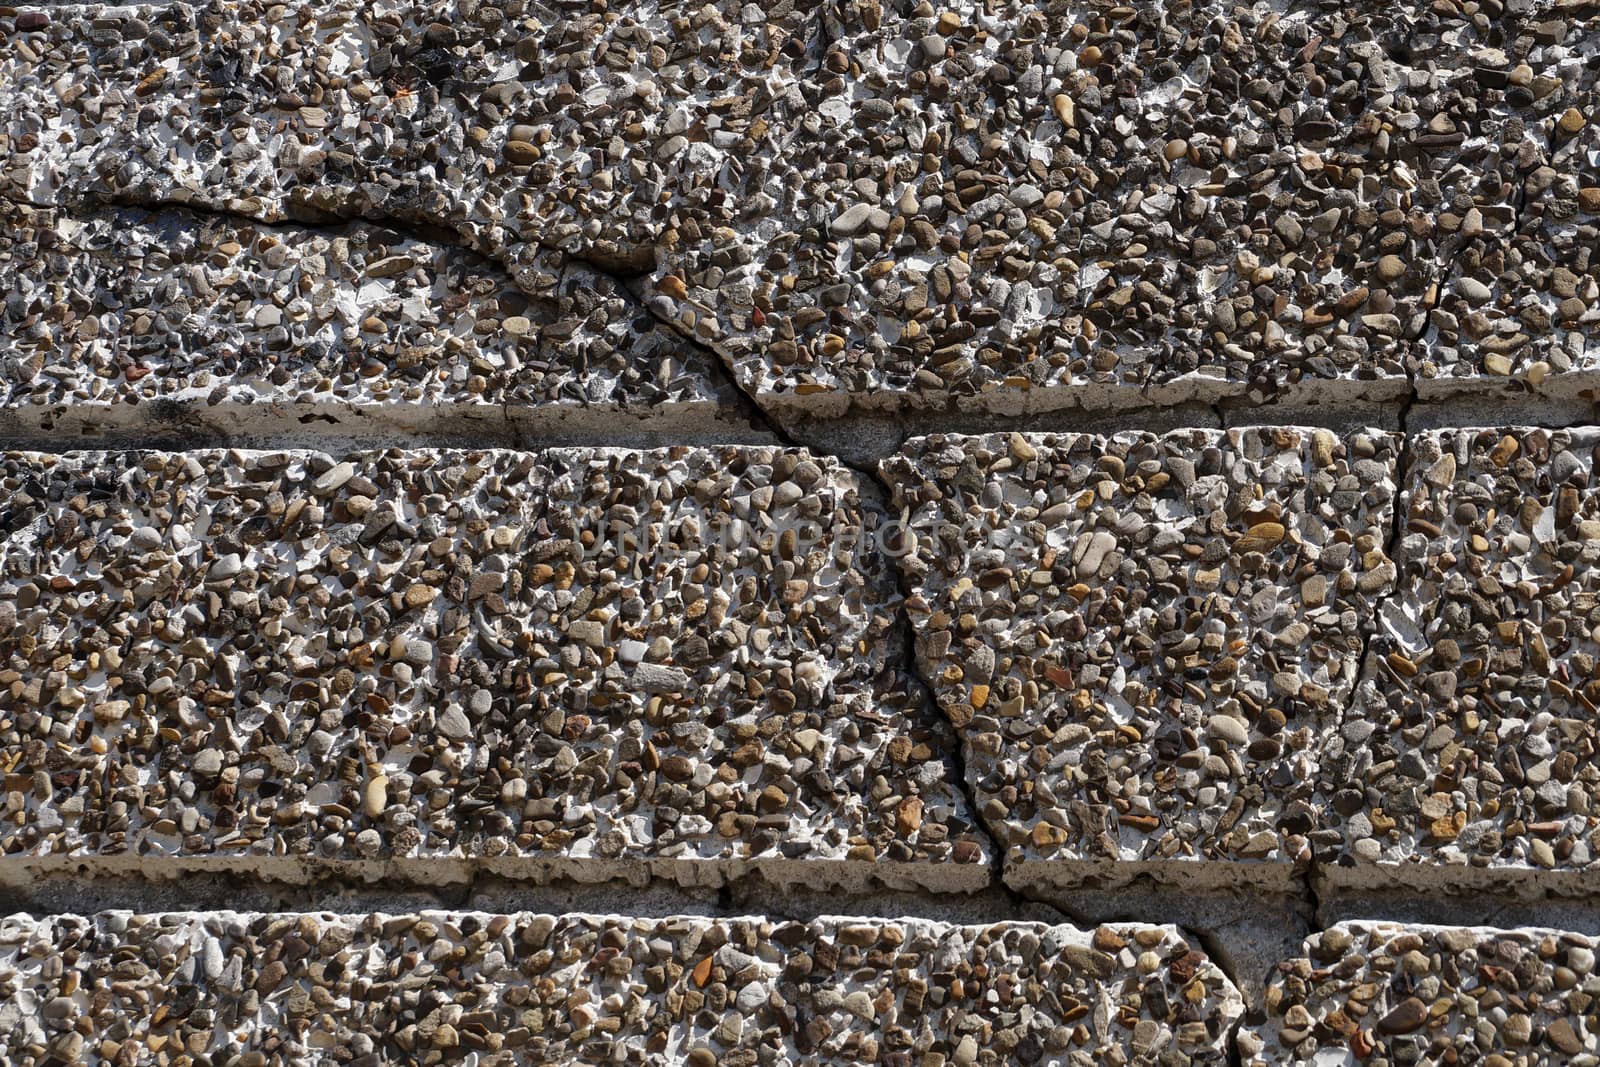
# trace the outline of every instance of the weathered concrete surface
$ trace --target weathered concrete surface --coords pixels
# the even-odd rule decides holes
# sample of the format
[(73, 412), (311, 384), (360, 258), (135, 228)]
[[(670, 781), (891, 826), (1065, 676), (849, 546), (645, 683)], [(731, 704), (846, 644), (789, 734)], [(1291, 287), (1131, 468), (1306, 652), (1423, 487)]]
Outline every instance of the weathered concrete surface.
[[(1349, 1061), (1333, 977), (1308, 985), (1309, 1037), (1264, 1045), (1268, 977), (1337, 918), (1596, 930), (1590, 477), (1598, 411), (1600, 16), (1566, 0), (1222, 4), (823, 2), (202, 0), (198, 3), (0, 7), (0, 447), (21, 449), (0, 488), (0, 908), (204, 912), (248, 900), (257, 911), (417, 912), (434, 905), (726, 919), (736, 908), (811, 922), (830, 898), (851, 914), (988, 924), (1045, 917), (1179, 924), (1235, 982), (1257, 1028), (1230, 1044), (1227, 1010), (1134, 989), (1039, 1008), (1049, 1033), (1027, 1044), (1010, 944), (930, 991), (951, 1014), (913, 1034), (824, 990), (827, 1058), (918, 1063), (1184, 1061), (1167, 1030), (1208, 1058)], [(1539, 932), (1511, 991), (1498, 971), (1384, 1053), (1392, 1060), (1591, 1061), (1582, 981)], [(798, 1057), (804, 1027), (742, 1041), (720, 1009), (707, 1049), (671, 1045), (688, 1062)], [(493, 1053), (433, 1001), (396, 1027), (443, 1059)], [(0, 1011), (71, 1043), (60, 1022), (128, 1027), (72, 1004)], [(1396, 1009), (1432, 979), (1405, 950), (1382, 993)], [(532, 1059), (588, 1060), (614, 1014)], [(315, 488), (346, 457), (372, 492)], [(726, 543), (730, 518), (754, 518), (755, 538)], [(175, 1060), (185, 1037), (137, 1052)], [(562, 1011), (611, 1010), (613, 991)]]
[(1321, 751), (1352, 691), (1375, 607), (1393, 588), (1395, 568), (1387, 556), (1399, 435), (1272, 428), (1113, 435), (1016, 435), (920, 438), (884, 467), (910, 531), (902, 558), (920, 666), (964, 744), (968, 780), (981, 813), (1007, 855), (1007, 880), (1065, 890), (1076, 880), (1105, 887), (1122, 878), (1151, 877), (1198, 889), (1244, 882), (1288, 891), (1312, 858), (1308, 837), (1323, 824), (1314, 793)]
[(1243, 1063), (1256, 1067), (1292, 1063), (1419, 1062), (1481, 1062), (1486, 1064), (1573, 1065), (1594, 1063), (1600, 1042), (1593, 1025), (1595, 941), (1590, 937), (1553, 930), (1415, 926), (1392, 923), (1342, 923), (1307, 938), (1303, 956), (1284, 961), (1267, 994), (1268, 1022), (1246, 1025), (1237, 1039)]
[(806, 924), (766, 920), (431, 912), (395, 915), (257, 914), (228, 912), (146, 915), (118, 912), (0, 920), (0, 1002), (10, 1018), (3, 1040), (8, 1060), (50, 1056), (66, 1062), (153, 1062), (163, 1050), (263, 1062), (345, 1055), (357, 1064), (479, 1056), (481, 1062), (730, 1062), (929, 1062), (1131, 1062), (1157, 1054), (1195, 1064), (1222, 1064), (1241, 1002), (1222, 972), (1173, 928), (1122, 925), (1086, 930), (1032, 923), (955, 926), (923, 920), (816, 920)]
[(1591, 430), (1524, 429), (1429, 431), (1410, 439), (1399, 539), (1394, 552), (1400, 580), (1379, 611), (1363, 681), (1324, 763), (1334, 847), (1325, 852), (1329, 887), (1363, 889), (1402, 885), (1427, 892), (1496, 887), (1517, 896), (1591, 891), (1600, 884), (1592, 833), (1600, 823), (1600, 766), (1596, 765), (1597, 646), (1591, 620), (1600, 590), (1600, 512), (1592, 473), (1598, 436)]
[(474, 872), (719, 881), (757, 866), (778, 879), (971, 889), (988, 882), (987, 848), (946, 765), (944, 730), (900, 662), (893, 633), (898, 595), (853, 472), (795, 449), (729, 447), (718, 450), (383, 451), (339, 457), (301, 452), (10, 454), (0, 475), (9, 502), (0, 558), (0, 677), (9, 711), (5, 854), (34, 866), (101, 859), (109, 872), (201, 861), (287, 878), (324, 860), (350, 864), (353, 873), (456, 881)]

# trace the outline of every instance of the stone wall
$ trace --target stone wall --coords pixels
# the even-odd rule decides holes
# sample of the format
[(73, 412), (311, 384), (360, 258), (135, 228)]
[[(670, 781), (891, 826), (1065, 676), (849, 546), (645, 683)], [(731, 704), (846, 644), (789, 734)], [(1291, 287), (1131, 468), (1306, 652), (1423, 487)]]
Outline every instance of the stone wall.
[(22, 1064), (580, 1063), (795, 1064), (1600, 1064), (1600, 478), (1600, 260), (1600, 7), (1571, 0), (1219, 3), (561, 0), (204, 2), (0, 8), (0, 763), (0, 1062)]

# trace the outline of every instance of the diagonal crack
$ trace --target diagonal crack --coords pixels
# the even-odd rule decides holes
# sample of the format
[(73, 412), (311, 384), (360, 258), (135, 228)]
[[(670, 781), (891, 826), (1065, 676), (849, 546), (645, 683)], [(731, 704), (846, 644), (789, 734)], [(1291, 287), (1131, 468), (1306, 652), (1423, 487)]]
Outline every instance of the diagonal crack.
[[(623, 276), (583, 255), (568, 256), (609, 279), (685, 343), (712, 357), (709, 363), (721, 371), (752, 425), (789, 447), (803, 448), (820, 455), (833, 455), (827, 448), (818, 448), (792, 434), (765, 411), (740, 379), (732, 360), (722, 349), (686, 334), (679, 324), (663, 317), (634, 288), (637, 276)], [(353, 218), (293, 225), (325, 232), (345, 232), (360, 225), (383, 225), (423, 243), (451, 245), (469, 252), (498, 267), (515, 283), (515, 272), (504, 259), (462, 240), (459, 234), (447, 228), (418, 224), (412, 220)], [(1007, 886), (1003, 878), (1004, 853), (983, 817), (966, 771), (964, 744), (952, 726), (944, 761), (948, 780), (966, 801), (974, 828), (988, 838), (993, 864), (993, 882), (1007, 893), (1016, 905), (1036, 904)], [(920, 689), (924, 715), (940, 715), (934, 708), (933, 687), (922, 674), (916, 657), (913, 625), (903, 599), (897, 608), (894, 631), (895, 655), (907, 679)], [(211, 206), (199, 208), (154, 199), (117, 197), (118, 206), (133, 206), (156, 210), (182, 209), (259, 226), (278, 226), (242, 212)], [(878, 470), (834, 456), (862, 479), (863, 488), (873, 487), (882, 495), (885, 515), (894, 490)], [(902, 577), (896, 567), (896, 581)]]
[[(965, 746), (958, 731), (936, 707), (935, 688), (923, 673), (915, 649), (914, 625), (904, 598), (907, 583), (904, 573), (894, 564), (895, 579), (903, 596), (896, 610), (896, 623), (892, 632), (897, 646), (893, 657), (902, 663), (904, 673), (921, 692), (921, 703), (927, 715), (937, 715), (947, 728), (950, 741), (945, 754), (946, 779), (964, 799), (975, 829), (987, 839), (991, 855), (992, 881), (1018, 908), (1047, 903), (1025, 897), (1004, 881), (1004, 851), (984, 818), (967, 772)], [(876, 465), (852, 462), (820, 442), (805, 441), (773, 418), (739, 377), (732, 359), (719, 347), (686, 336), (685, 340), (714, 355), (750, 411), (756, 423), (787, 445), (831, 457), (856, 474), (864, 485), (877, 488), (885, 515), (890, 515), (895, 488)], [(652, 313), (684, 337), (681, 326), (657, 314), (652, 306)], [(904, 442), (904, 434), (898, 434), (896, 448)]]
[[(1200, 927), (1182, 926), (1181, 928), (1186, 936), (1199, 943), (1209, 960), (1215, 965), (1242, 996), (1245, 987), (1241, 982), (1242, 972), (1236, 960), (1221, 938), (1212, 931)], [(1237, 1040), (1250, 1015), (1250, 1010), (1243, 1010), (1233, 1021), (1224, 1039), (1229, 1067), (1242, 1067), (1243, 1057)]]
[[(506, 285), (522, 292), (535, 302), (553, 299), (549, 293), (532, 290), (519, 273), (526, 269), (502, 248), (494, 247), (456, 228), (420, 217), (365, 211), (352, 205), (349, 211), (297, 210), (292, 203), (287, 213), (252, 211), (237, 206), (238, 202), (155, 195), (138, 186), (116, 191), (91, 193), (54, 205), (13, 201), (37, 211), (50, 212), (62, 218), (81, 218), (101, 212), (129, 209), (225, 220), (239, 226), (280, 233), (346, 235), (365, 230), (388, 230), (399, 239), (449, 251), (465, 258), (466, 263), (502, 276)], [(645, 314), (701, 357), (694, 368), (708, 377), (717, 395), (737, 408), (737, 415), (761, 434), (791, 443), (739, 387), (726, 361), (719, 353), (651, 311), (634, 283), (639, 274), (621, 271), (615, 263), (587, 254), (573, 254), (555, 246), (534, 242), (530, 246), (559, 260), (562, 272), (577, 266), (612, 282), (615, 294), (631, 305), (633, 314)], [(522, 429), (511, 413), (512, 398), (508, 395), (499, 402), (500, 424), (519, 445), (526, 445)]]
[[(1018, 907), (1047, 903), (1028, 899), (1006, 883), (1003, 877), (1004, 851), (983, 816), (966, 769), (965, 744), (958, 731), (936, 707), (935, 688), (923, 673), (915, 649), (914, 625), (903, 596), (897, 607), (893, 634), (897, 646), (893, 658), (899, 660), (907, 677), (921, 692), (921, 703), (926, 715), (937, 715), (948, 729), (949, 742), (945, 755), (946, 779), (965, 800), (974, 828), (987, 839), (991, 855), (992, 881)], [(863, 487), (872, 486), (879, 492), (885, 516), (889, 516), (895, 488), (875, 465), (852, 462), (822, 444), (805, 441), (774, 419), (759, 403), (753, 392), (741, 380), (732, 360), (719, 346), (708, 345), (696, 338), (687, 338), (679, 325), (663, 318), (652, 308), (652, 314), (672, 328), (689, 343), (697, 345), (715, 357), (751, 413), (752, 420), (787, 446), (804, 448), (814, 454), (830, 456), (860, 477)], [(905, 575), (895, 564), (895, 580), (905, 595)]]
[[(832, 454), (825, 448), (819, 448), (799, 439), (770, 415), (758, 401), (754, 392), (741, 381), (735, 361), (723, 349), (687, 332), (681, 323), (667, 317), (640, 291), (639, 281), (647, 272), (624, 274), (604, 266), (582, 253), (568, 253), (572, 258), (611, 280), (622, 289), (655, 320), (682, 342), (708, 358), (707, 363), (717, 374), (723, 386), (737, 402), (740, 416), (754, 428), (771, 436), (786, 446), (804, 448), (820, 455)], [(851, 467), (859, 474), (865, 473), (858, 468)]]
[(146, 192), (143, 186), (132, 186), (116, 190), (92, 190), (45, 208), (71, 216), (98, 209), (139, 208), (154, 211), (184, 211), (194, 215), (230, 219), (242, 225), (343, 235), (361, 227), (385, 227), (407, 239), (422, 243), (454, 248), (493, 264), (510, 276), (514, 270), (511, 265), (454, 228), (417, 218), (353, 210), (337, 213), (311, 209), (292, 201), (283, 213), (252, 212), (230, 205), (238, 201), (160, 195)]
[[(514, 273), (503, 260), (487, 253), (451, 229), (410, 220), (385, 218), (373, 219), (354, 214), (334, 219), (274, 221), (211, 202), (181, 200), (124, 193), (86, 195), (80, 206), (51, 208), (67, 217), (81, 215), (85, 209), (135, 208), (155, 212), (182, 212), (192, 216), (230, 220), (240, 225), (277, 231), (292, 230), (298, 233), (319, 233), (333, 235), (346, 235), (364, 228), (390, 230), (403, 239), (426, 245), (451, 249), (468, 257), (470, 261), (504, 275), (508, 282), (520, 289)], [(511, 434), (518, 432), (509, 410), (509, 395), (500, 400), (499, 409), (502, 426)]]

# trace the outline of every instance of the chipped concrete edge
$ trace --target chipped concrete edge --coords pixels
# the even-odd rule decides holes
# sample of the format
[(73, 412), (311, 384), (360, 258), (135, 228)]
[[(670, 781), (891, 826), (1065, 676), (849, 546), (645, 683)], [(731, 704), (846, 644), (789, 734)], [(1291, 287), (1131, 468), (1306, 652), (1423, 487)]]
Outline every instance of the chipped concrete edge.
[(1503, 393), (1484, 395), (1466, 388), (1344, 403), (1334, 400), (1188, 403), (1174, 407), (1153, 406), (1133, 394), (1122, 407), (1062, 407), (1013, 416), (984, 410), (932, 413), (887, 409), (877, 413), (849, 413), (836, 418), (761, 412), (753, 419), (737, 406), (709, 401), (672, 402), (649, 407), (612, 404), (482, 405), (449, 403), (367, 404), (344, 401), (275, 401), (210, 403), (193, 399), (157, 399), (137, 405), (83, 404), (18, 405), (0, 411), (0, 447), (44, 451), (84, 450), (97, 448), (224, 447), (347, 449), (353, 451), (400, 444), (412, 447), (542, 447), (563, 444), (633, 448), (685, 445), (789, 443), (860, 469), (898, 452), (907, 441), (932, 435), (979, 435), (997, 432), (1102, 434), (1275, 426), (1392, 431), (1412, 432), (1453, 428), (1524, 426), (1558, 429), (1600, 424), (1600, 405), (1576, 389), (1559, 393), (1517, 391), (1507, 387)]

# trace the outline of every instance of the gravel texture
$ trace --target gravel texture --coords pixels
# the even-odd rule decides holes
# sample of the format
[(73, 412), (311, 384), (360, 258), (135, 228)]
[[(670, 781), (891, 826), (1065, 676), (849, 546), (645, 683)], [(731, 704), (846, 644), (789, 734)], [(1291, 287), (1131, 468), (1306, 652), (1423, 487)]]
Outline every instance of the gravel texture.
[(1600, 1065), (1590, 988), (1600, 884), (1600, 429), (1600, 6), (1590, 0), (1050, 0), (164, 0), (0, 8), (0, 911), (37, 910), (0, 923), (0, 1062), (238, 1066), (314, 1062), (998, 1065)]
[(958, 927), (924, 920), (631, 919), (612, 916), (434, 912), (372, 915), (106, 912), (98, 915), (0, 919), (0, 1045), (8, 1062), (155, 1063), (176, 1055), (243, 1064), (308, 1062), (332, 1058), (361, 1067), (387, 1062), (712, 1064), (887, 1063), (1225, 1064), (1225, 1042), (1243, 1006), (1221, 971), (1171, 927), (1112, 924), (1089, 931), (1031, 922)]
[(718, 351), (763, 406), (785, 417), (889, 408), (1021, 411), (1288, 395), (1301, 399), (1394, 399), (1415, 379), (1554, 380), (1595, 365), (1587, 343), (1599, 293), (1589, 254), (1596, 233), (1594, 15), (1568, 4), (1218, 4), (1098, 6), (846, 0), (828, 5), (634, 2), (603, 11), (512, 1), (441, 4), (209, 0), (199, 5), (29, 11), (0, 22), (14, 45), (0, 65), (0, 91), (16, 104), (2, 186), (40, 205), (99, 200), (200, 204), (272, 220), (364, 217), (441, 228), (517, 273), (550, 247), (638, 278), (655, 313)]
[(1559, 386), (1565, 376), (1592, 387), (1600, 355), (1593, 337), (1600, 318), (1600, 286), (1594, 252), (1600, 218), (1600, 151), (1595, 128), (1600, 90), (1592, 60), (1600, 33), (1593, 11), (1576, 18), (1546, 5), (1530, 5), (1530, 16), (1515, 40), (1508, 32), (1496, 47), (1474, 54), (1483, 61), (1457, 78), (1492, 85), (1505, 76), (1503, 115), (1496, 123), (1500, 146), (1490, 154), (1487, 168), (1466, 173), (1440, 222), (1455, 228), (1424, 343), (1429, 358), (1418, 370), (1431, 387), (1458, 385), (1461, 378), (1515, 379), (1539, 387)]
[(1, 209), (9, 226), (0, 242), (0, 400), (20, 424), (50, 429), (123, 423), (174, 404), (195, 404), (209, 416), (291, 427), (314, 419), (324, 428), (357, 416), (368, 426), (447, 430), (472, 422), (503, 431), (516, 416), (614, 418), (619, 413), (648, 414), (664, 423), (692, 412), (714, 419), (720, 401), (708, 355), (661, 326), (617, 282), (558, 253), (542, 253), (512, 279), (499, 266), (458, 247), (428, 243), (371, 223), (320, 229), (264, 226), (226, 217), (125, 209), (79, 217), (60, 211), (12, 206)]
[(988, 881), (986, 850), (944, 759), (947, 732), (903, 669), (892, 630), (898, 598), (853, 473), (797, 450), (731, 447), (715, 450), (386, 451), (336, 457), (303, 452), (9, 454), (0, 473), (4, 531), (0, 554), (0, 743), (7, 754), (7, 802), (0, 849), (25, 859), (99, 857), (355, 860), (463, 858), (521, 873), (517, 860), (548, 859), (564, 874), (664, 871), (699, 881), (757, 866), (825, 884), (835, 877), (968, 889)]
[(1598, 435), (1592, 430), (1487, 429), (1435, 431), (1413, 436), (1401, 506), (1403, 526), (1394, 561), (1400, 572), (1394, 596), (1382, 605), (1364, 678), (1339, 734), (1323, 757), (1337, 854), (1334, 879), (1424, 883), (1560, 871), (1546, 885), (1575, 879), (1595, 883), (1594, 831), (1600, 823), (1600, 767), (1596, 763), (1600, 661), (1593, 620), (1600, 603), (1600, 487), (1592, 484)]
[(1238, 1036), (1242, 1064), (1251, 1067), (1286, 1064), (1362, 1064), (1373, 1067), (1407, 1064), (1475, 1063), (1488, 1067), (1592, 1067), (1600, 1058), (1593, 1006), (1600, 987), (1595, 971), (1596, 942), (1588, 936), (1541, 929), (1506, 930), (1356, 922), (1337, 925), (1307, 938), (1302, 957), (1281, 962), (1267, 992), (1268, 1017), (1264, 1023), (1247, 1023)]
[[(884, 468), (915, 543), (899, 562), (908, 587), (920, 665), (963, 743), (968, 779), (985, 820), (1007, 854), (1008, 875), (1052, 877), (1051, 867), (1099, 879), (1151, 872), (1186, 878), (1289, 879), (1289, 868), (1310, 862), (1309, 837), (1324, 817), (1313, 793), (1323, 741), (1352, 693), (1376, 604), (1394, 589), (1395, 565), (1384, 553), (1392, 518), (1398, 434), (1277, 428), (1151, 434), (935, 436), (914, 441)], [(1230, 861), (1264, 861), (1282, 867), (1273, 875)], [(1192, 861), (1221, 860), (1202, 875)]]

